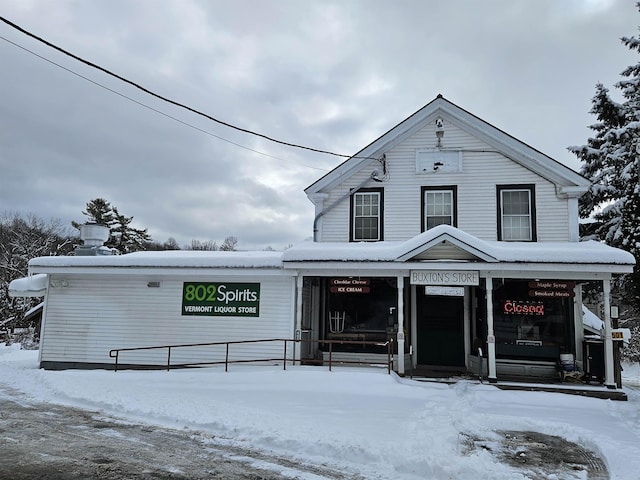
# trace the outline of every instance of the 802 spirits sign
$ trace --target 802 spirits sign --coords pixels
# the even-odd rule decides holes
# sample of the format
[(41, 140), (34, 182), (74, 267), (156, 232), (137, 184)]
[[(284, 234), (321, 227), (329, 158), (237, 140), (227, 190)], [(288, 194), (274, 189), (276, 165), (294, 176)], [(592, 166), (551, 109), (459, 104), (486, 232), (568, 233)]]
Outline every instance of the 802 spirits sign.
[(183, 286), (182, 303), (182, 315), (221, 316), (238, 316), (259, 317), (260, 283), (236, 283), (202, 282), (185, 282)]

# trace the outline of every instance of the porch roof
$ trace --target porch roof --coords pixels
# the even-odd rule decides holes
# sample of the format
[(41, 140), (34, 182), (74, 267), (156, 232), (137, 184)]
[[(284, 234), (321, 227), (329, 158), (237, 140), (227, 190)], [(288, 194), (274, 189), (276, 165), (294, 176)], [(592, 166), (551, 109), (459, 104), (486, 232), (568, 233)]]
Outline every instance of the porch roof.
[(595, 241), (577, 242), (510, 242), (482, 240), (459, 229), (446, 225), (440, 225), (405, 241), (359, 242), (305, 242), (294, 246), (284, 252), (282, 258), (286, 269), (288, 264), (304, 262), (362, 262), (391, 263), (405, 262), (413, 264), (417, 262), (430, 262), (452, 260), (431, 253), (446, 243), (449, 247), (448, 253), (455, 251), (464, 253), (452, 261), (479, 262), (497, 265), (505, 263), (530, 264), (589, 265), (606, 265), (612, 267), (611, 273), (627, 273), (635, 263), (634, 256), (625, 251)]

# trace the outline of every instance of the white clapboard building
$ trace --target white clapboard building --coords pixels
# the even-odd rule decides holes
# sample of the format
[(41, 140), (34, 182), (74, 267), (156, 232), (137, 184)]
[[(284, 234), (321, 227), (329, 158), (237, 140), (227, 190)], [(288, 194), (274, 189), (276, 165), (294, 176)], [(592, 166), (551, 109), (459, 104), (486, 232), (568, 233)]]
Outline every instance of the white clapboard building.
[[(387, 355), (382, 343), (393, 340), (394, 369), (403, 375), (408, 371), (484, 371), (491, 382), (503, 377), (536, 378), (554, 376), (560, 358), (574, 358), (578, 368), (584, 367), (584, 341), (582, 287), (587, 281), (600, 283), (604, 296), (602, 342), (604, 353), (603, 382), (614, 388), (610, 287), (612, 276), (633, 271), (634, 258), (628, 253), (594, 241), (579, 242), (578, 199), (588, 190), (589, 182), (574, 171), (438, 95), (438, 97), (304, 190), (315, 208), (313, 239), (281, 252), (141, 252), (132, 254), (34, 258), (29, 265), (29, 273), (38, 279), (39, 293), (45, 298), (41, 337), (40, 361), (43, 368), (113, 368), (109, 350), (136, 347), (268, 339), (300, 339), (305, 341), (283, 352), (282, 342), (237, 345), (243, 358), (284, 358), (326, 363), (330, 349), (334, 359), (375, 364)], [(166, 362), (166, 350), (122, 351), (121, 364), (142, 367)], [(205, 362), (224, 357), (224, 353), (207, 346), (176, 351), (176, 363)], [(14, 295), (30, 290), (28, 278), (12, 283)], [(88, 250), (101, 248), (89, 241)]]

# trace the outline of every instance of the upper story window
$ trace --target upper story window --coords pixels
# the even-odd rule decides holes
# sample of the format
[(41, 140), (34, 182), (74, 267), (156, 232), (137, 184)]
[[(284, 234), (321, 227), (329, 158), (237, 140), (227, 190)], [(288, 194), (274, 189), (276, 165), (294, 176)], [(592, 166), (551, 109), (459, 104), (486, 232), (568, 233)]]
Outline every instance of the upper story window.
[(536, 241), (535, 195), (535, 185), (501, 185), (497, 186), (498, 206), (498, 240), (507, 241)]
[(382, 214), (383, 198), (383, 188), (373, 188), (371, 189), (360, 189), (352, 195), (351, 208), (351, 231), (350, 233), (351, 241), (377, 241), (382, 240), (383, 236)]
[(457, 202), (457, 191), (456, 186), (448, 186), (444, 187), (422, 187), (422, 232), (441, 224), (456, 226)]

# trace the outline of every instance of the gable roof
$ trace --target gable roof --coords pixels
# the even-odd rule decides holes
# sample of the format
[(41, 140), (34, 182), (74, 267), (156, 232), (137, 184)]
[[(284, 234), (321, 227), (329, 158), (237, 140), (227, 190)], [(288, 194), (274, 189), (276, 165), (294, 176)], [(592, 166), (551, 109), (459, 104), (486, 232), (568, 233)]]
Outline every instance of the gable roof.
[(396, 261), (439, 259), (444, 256), (439, 254), (438, 249), (446, 246), (444, 253), (450, 259), (470, 260), (490, 262), (495, 262), (499, 260), (491, 250), (491, 246), (486, 242), (463, 231), (447, 225), (438, 225), (407, 241), (403, 242), (402, 247), (404, 252), (397, 256)]
[(573, 170), (451, 102), (439, 94), (435, 99), (407, 118), (305, 189), (308, 196), (331, 188), (358, 172), (364, 167), (381, 158), (384, 154), (428, 124), (440, 118), (455, 125), (495, 149), (506, 157), (557, 185), (559, 189), (558, 193), (577, 198), (587, 191), (590, 184), (588, 180)]

